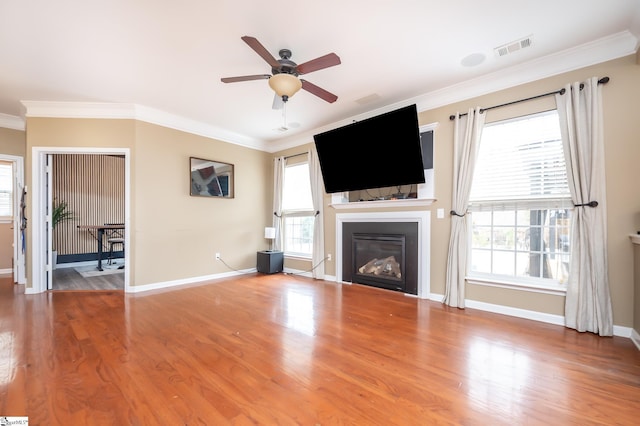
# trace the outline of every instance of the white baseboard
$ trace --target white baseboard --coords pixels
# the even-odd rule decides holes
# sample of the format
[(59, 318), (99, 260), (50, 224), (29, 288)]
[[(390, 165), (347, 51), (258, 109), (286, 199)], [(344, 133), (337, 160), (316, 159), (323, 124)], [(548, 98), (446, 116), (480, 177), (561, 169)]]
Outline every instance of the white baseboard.
[[(313, 278), (312, 273), (308, 271), (299, 270), (290, 268), (284, 268), (283, 272), (286, 274), (298, 275), (310, 278)], [(325, 275), (324, 280), (325, 281), (329, 281), (334, 282), (336, 281), (336, 277), (331, 275)]]
[(633, 331), (632, 327), (627, 327), (614, 325), (613, 328), (613, 332), (614, 336), (626, 337), (627, 338), (631, 339)]
[(325, 280), (327, 281), (336, 282), (337, 280), (337, 279), (335, 275), (325, 275)]
[[(55, 269), (73, 268), (86, 266), (97, 265), (97, 260), (93, 260), (89, 261), (76, 262), (68, 263), (58, 263), (55, 265)], [(106, 264), (106, 260), (103, 259), (103, 264)], [(118, 262), (113, 262), (116, 263)]]
[[(547, 323), (565, 327), (565, 318), (561, 315), (550, 314), (534, 311), (477, 301), (467, 299), (464, 304), (470, 308), (490, 312)], [(631, 338), (633, 329), (628, 327), (614, 325), (613, 330), (613, 334), (620, 337)], [(444, 299), (444, 295), (436, 294), (431, 293), (429, 299), (440, 302)], [(638, 343), (635, 345), (640, 345), (640, 336), (638, 336)]]
[(465, 303), (466, 307), (495, 313), (542, 322), (557, 325), (564, 326), (565, 322), (564, 316), (553, 314), (544, 313), (501, 305), (493, 304), (471, 300), (466, 300)]
[(312, 278), (312, 273), (308, 271), (300, 270), (289, 268), (284, 268), (283, 271), (285, 274), (298, 275), (310, 278)]
[(9, 268), (7, 269), (0, 269), (0, 275), (14, 274), (13, 273), (13, 269)]
[(183, 286), (184, 285), (195, 284), (213, 280), (257, 272), (256, 268), (250, 268), (250, 269), (203, 276), (187, 278), (183, 279), (160, 282), (135, 286), (130, 286), (125, 290), (129, 293), (136, 293), (160, 289)]
[(638, 349), (639, 351), (640, 349), (640, 335), (634, 328), (631, 333), (631, 337), (630, 337), (632, 341)]

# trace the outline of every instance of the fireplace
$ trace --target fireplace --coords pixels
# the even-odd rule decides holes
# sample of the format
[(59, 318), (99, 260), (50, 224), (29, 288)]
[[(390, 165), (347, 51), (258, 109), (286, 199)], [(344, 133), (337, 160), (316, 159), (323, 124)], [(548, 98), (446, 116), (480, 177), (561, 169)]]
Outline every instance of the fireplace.
[[(429, 298), (429, 280), (430, 211), (404, 211), (341, 213), (336, 214), (336, 278), (337, 282), (357, 283), (397, 291), (423, 298)], [(383, 273), (375, 274), (376, 267), (379, 272), (386, 271)], [(374, 258), (380, 261), (376, 266)], [(369, 268), (359, 269), (369, 264)], [(400, 277), (396, 276), (399, 271)]]
[(354, 233), (351, 237), (352, 247), (352, 258), (351, 263), (352, 275), (352, 281), (360, 283), (403, 292), (406, 290), (405, 245), (405, 235), (401, 234)]
[(401, 222), (350, 222), (342, 224), (342, 252), (343, 280), (356, 283), (417, 295), (418, 283), (418, 227), (417, 223)]

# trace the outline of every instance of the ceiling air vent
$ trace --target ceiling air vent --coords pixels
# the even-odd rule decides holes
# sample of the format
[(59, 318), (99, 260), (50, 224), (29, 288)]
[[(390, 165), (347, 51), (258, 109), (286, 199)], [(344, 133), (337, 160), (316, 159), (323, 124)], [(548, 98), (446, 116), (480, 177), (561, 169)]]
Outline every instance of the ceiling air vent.
[(526, 48), (530, 47), (532, 44), (532, 36), (530, 36), (501, 46), (494, 49), (496, 56), (502, 57), (520, 50)]

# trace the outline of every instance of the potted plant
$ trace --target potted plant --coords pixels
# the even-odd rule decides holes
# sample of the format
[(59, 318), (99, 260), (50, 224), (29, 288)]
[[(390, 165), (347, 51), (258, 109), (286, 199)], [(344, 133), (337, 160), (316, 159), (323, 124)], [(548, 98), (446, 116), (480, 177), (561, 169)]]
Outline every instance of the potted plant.
[(52, 228), (54, 229), (60, 222), (73, 219), (73, 212), (68, 209), (68, 205), (65, 201), (59, 202), (55, 200), (53, 201), (52, 218)]
[[(61, 222), (74, 219), (73, 211), (69, 210), (67, 202), (64, 201), (58, 202), (54, 199), (52, 205), (52, 229), (55, 229), (57, 225)], [(54, 244), (52, 248), (52, 268), (55, 269), (57, 264), (57, 251)]]

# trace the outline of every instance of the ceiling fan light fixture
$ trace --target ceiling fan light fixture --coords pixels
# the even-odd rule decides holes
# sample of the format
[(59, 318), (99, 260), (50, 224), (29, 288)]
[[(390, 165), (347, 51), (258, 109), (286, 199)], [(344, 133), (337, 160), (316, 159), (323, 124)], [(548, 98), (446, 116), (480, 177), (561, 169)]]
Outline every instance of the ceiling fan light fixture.
[(272, 76), (269, 80), (269, 85), (276, 94), (284, 100), (289, 98), (293, 96), (296, 92), (300, 90), (302, 86), (302, 81), (292, 74), (281, 73)]

